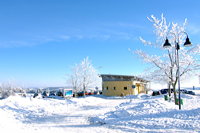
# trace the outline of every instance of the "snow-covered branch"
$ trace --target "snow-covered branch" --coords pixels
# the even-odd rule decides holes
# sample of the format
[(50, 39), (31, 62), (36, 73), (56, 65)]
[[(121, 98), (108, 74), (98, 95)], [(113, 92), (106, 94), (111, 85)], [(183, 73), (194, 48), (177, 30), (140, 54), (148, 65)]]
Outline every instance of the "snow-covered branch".
[(84, 90), (84, 91), (90, 87), (100, 87), (101, 83), (101, 80), (96, 69), (93, 66), (91, 62), (90, 62), (88, 57), (87, 57), (79, 64), (74, 66), (72, 70), (72, 74), (69, 77), (69, 81), (70, 79), (71, 84), (76, 91)]
[[(156, 42), (147, 41), (141, 37), (140, 38), (141, 42), (146, 46), (150, 46), (153, 48), (161, 48), (158, 50), (165, 50), (162, 52), (167, 54), (157, 55), (149, 55), (148, 53), (141, 50), (135, 50), (135, 52), (134, 53), (138, 55), (143, 61), (152, 65), (152, 69), (148, 69), (148, 71), (144, 73), (147, 75), (143, 77), (148, 77), (148, 80), (152, 81), (156, 80), (160, 82), (164, 82), (168, 84), (170, 83), (174, 86), (176, 85), (178, 77), (178, 72), (177, 55), (175, 46), (175, 42), (178, 42), (179, 44), (183, 44), (187, 35), (181, 33), (185, 32), (185, 29), (187, 24), (187, 20), (186, 18), (182, 25), (180, 25), (177, 23), (171, 22), (173, 23), (167, 23), (166, 19), (162, 13), (160, 20), (153, 15), (151, 15), (148, 19), (153, 25), (156, 38)], [(179, 51), (179, 64), (180, 76), (183, 77), (189, 75), (196, 74), (200, 69), (200, 62), (199, 58), (200, 54), (200, 45), (198, 45), (190, 49), (187, 49), (182, 47)], [(172, 45), (173, 46), (169, 49), (163, 49), (163, 43), (167, 36), (169, 38), (168, 39)]]

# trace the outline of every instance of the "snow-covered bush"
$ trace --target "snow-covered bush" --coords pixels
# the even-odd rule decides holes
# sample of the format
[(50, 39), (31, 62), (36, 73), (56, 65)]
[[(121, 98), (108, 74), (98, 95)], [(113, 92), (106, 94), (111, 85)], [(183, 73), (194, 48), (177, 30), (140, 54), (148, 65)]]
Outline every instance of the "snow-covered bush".
[(6, 98), (10, 96), (15, 94), (15, 90), (14, 92), (15, 89), (12, 85), (11, 83), (4, 83), (0, 84), (0, 97), (2, 98)]

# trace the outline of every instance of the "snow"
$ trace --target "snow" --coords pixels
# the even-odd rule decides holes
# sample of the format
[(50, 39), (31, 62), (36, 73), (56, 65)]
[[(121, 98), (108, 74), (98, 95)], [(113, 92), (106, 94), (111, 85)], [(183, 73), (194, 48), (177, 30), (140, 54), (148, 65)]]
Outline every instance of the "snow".
[(125, 129), (124, 131), (137, 132), (170, 132), (175, 131), (179, 132), (179, 131), (183, 132), (194, 131), (200, 131), (200, 108), (198, 108), (200, 104), (198, 104), (199, 102), (198, 98), (194, 96), (184, 96), (184, 99), (189, 99), (187, 100), (186, 100), (182, 110), (181, 111), (177, 110), (178, 107), (170, 102), (167, 102), (163, 100), (163, 96), (158, 96), (149, 98), (141, 99), (141, 95), (137, 100), (134, 99), (130, 99), (130, 101), (125, 103), (121, 103), (116, 109), (115, 111), (108, 112), (105, 116), (105, 114), (97, 118), (101, 118), (95, 123), (99, 123), (97, 122), (108, 124), (112, 126), (122, 130)]
[[(75, 133), (86, 133), (90, 132), (94, 133), (115, 132), (113, 133), (134, 132), (200, 132), (200, 95), (194, 95), (182, 94), (183, 101), (182, 110), (178, 110), (178, 106), (174, 104), (174, 102), (165, 101), (162, 95), (153, 97), (146, 94), (141, 94), (136, 96), (116, 97), (108, 97), (100, 95), (92, 96), (88, 96), (80, 98), (62, 99), (49, 99), (51, 98), (38, 99), (29, 97), (13, 96), (6, 99), (0, 100), (0, 117), (1, 115), (0, 124), (1, 132), (10, 132), (23, 133), (28, 132), (39, 133), (46, 132), (50, 133), (57, 132), (62, 133), (66, 132)], [(200, 90), (195, 90), (195, 93), (200, 94)]]

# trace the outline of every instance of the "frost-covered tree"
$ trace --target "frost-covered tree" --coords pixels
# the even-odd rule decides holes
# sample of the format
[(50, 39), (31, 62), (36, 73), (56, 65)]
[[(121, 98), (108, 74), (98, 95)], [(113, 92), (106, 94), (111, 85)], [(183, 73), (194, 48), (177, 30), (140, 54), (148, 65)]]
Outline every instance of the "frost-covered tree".
[[(150, 64), (151, 66), (145, 73), (144, 77), (151, 81), (163, 83), (165, 83), (172, 87), (174, 90), (174, 92), (178, 81), (178, 67), (176, 55), (175, 40), (177, 41), (178, 40), (180, 45), (184, 43), (186, 38), (186, 35), (184, 34), (187, 22), (187, 18), (181, 26), (177, 23), (171, 22), (173, 23), (167, 23), (166, 19), (162, 14), (160, 19), (156, 18), (155, 16), (151, 15), (152, 16), (147, 19), (154, 25), (152, 26), (156, 29), (154, 31), (156, 38), (155, 42), (146, 41), (146, 40), (141, 37), (140, 38), (141, 42), (146, 46), (150, 46), (153, 49), (157, 49), (162, 50), (161, 54), (150, 55), (148, 51), (140, 50), (133, 51), (142, 58), (145, 62)], [(200, 56), (200, 45), (196, 45), (196, 46), (186, 48), (181, 46), (179, 52), (179, 66), (181, 80), (185, 80), (185, 77), (189, 77), (197, 73), (200, 69), (199, 54)], [(168, 49), (164, 49), (163, 46), (166, 38), (166, 36), (172, 45), (172, 47)], [(176, 93), (174, 93), (174, 95), (176, 99)]]
[(69, 77), (69, 82), (75, 91), (80, 91), (81, 90), (80, 87), (81, 89), (81, 85), (80, 70), (80, 65), (78, 65), (76, 64), (72, 69), (72, 73)]
[(88, 57), (87, 57), (82, 60), (80, 64), (74, 66), (72, 70), (72, 74), (69, 77), (69, 82), (70, 80), (71, 84), (76, 91), (78, 91), (83, 90), (84, 92), (90, 87), (99, 87), (101, 83), (101, 80), (98, 74), (97, 70), (96, 70), (91, 62)]

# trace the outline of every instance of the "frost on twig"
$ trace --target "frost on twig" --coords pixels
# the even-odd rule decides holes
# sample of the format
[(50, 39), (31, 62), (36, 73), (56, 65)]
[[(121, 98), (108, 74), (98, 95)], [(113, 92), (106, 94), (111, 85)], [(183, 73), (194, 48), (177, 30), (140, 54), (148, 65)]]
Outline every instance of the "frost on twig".
[(100, 87), (101, 83), (101, 78), (99, 77), (97, 69), (95, 69), (93, 65), (87, 56), (86, 58), (84, 58), (81, 62), (81, 63), (74, 65), (74, 67), (72, 69), (71, 73), (68, 77), (68, 81), (74, 89), (74, 90), (78, 92), (79, 91), (84, 91), (90, 87)]
[[(141, 37), (139, 38), (142, 43), (146, 46), (150, 46), (152, 48), (161, 48), (158, 50), (163, 50), (163, 54), (151, 55), (147, 53), (149, 52), (144, 52), (144, 50), (135, 50), (134, 53), (138, 55), (144, 62), (149, 64), (151, 67), (145, 73), (144, 77), (149, 80), (152, 81), (157, 81), (161, 82), (170, 83), (174, 86), (177, 84), (178, 74), (178, 64), (176, 56), (177, 55), (175, 47), (175, 42), (178, 42), (181, 46), (185, 41), (186, 35), (184, 34), (187, 23), (187, 19), (186, 18), (182, 25), (173, 22), (169, 23), (166, 20), (166, 19), (163, 14), (162, 14), (160, 19), (155, 17), (154, 15), (147, 17), (149, 21), (153, 24), (155, 37), (155, 42), (148, 41)], [(193, 75), (197, 73), (200, 69), (199, 54), (200, 56), (200, 45), (195, 46), (195, 47), (188, 49), (182, 47), (182, 45), (179, 51), (180, 77), (181, 75), (182, 79), (188, 75)], [(164, 50), (163, 45), (166, 38), (167, 37), (172, 46), (170, 49), (165, 49)]]

